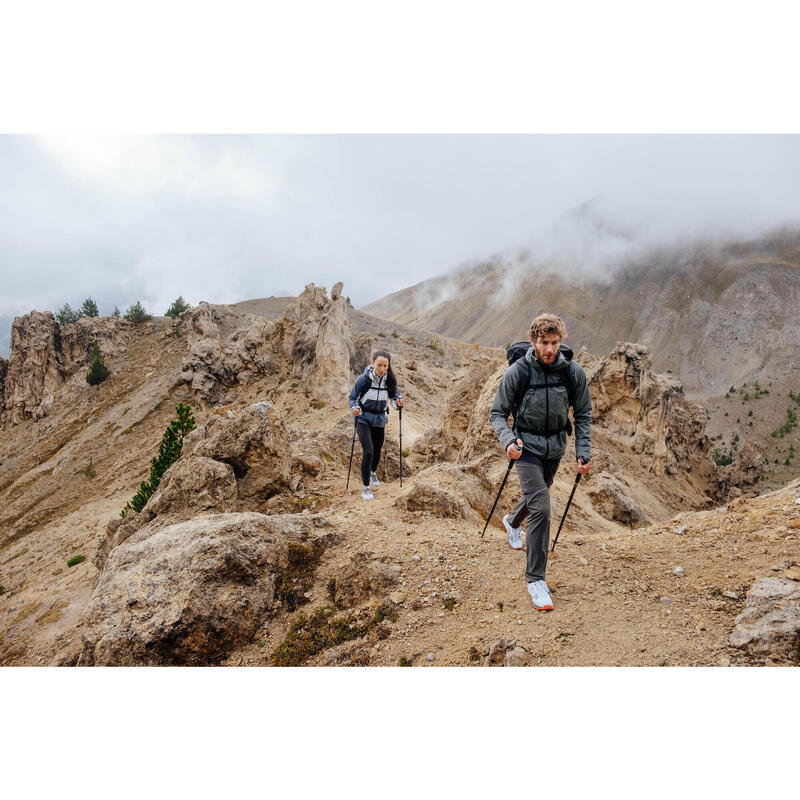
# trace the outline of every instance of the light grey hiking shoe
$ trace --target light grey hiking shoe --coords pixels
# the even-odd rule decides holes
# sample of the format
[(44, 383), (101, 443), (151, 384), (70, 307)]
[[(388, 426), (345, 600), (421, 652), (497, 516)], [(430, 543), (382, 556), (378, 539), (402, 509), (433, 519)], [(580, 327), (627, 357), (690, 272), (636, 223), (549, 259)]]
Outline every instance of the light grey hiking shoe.
[(510, 515), (506, 515), (503, 519), (503, 523), (507, 531), (508, 537), (508, 544), (511, 549), (519, 550), (523, 548), (523, 544), (521, 532), (521, 528), (517, 527), (517, 528), (511, 526), (509, 519)]
[(371, 471), (370, 476), (370, 487), (377, 487), (381, 485), (376, 473)]
[(362, 489), (362, 499), (366, 501), (369, 500), (373, 500), (374, 496), (369, 486), (364, 486)]
[(552, 599), (545, 580), (539, 580), (528, 583), (528, 591), (531, 597), (534, 607), (538, 610), (553, 610)]

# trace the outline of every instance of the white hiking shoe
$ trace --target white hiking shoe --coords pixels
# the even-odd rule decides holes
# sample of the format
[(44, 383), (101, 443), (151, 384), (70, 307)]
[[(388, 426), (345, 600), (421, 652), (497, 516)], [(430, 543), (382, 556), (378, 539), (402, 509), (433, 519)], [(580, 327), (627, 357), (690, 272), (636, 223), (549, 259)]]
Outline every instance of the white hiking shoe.
[(508, 542), (510, 549), (519, 550), (523, 548), (523, 543), (521, 533), (521, 528), (517, 527), (517, 528), (511, 526), (509, 519), (510, 515), (506, 515), (503, 519), (503, 523), (508, 533)]
[(545, 580), (538, 580), (527, 584), (529, 593), (531, 597), (534, 607), (538, 610), (544, 611), (553, 609), (552, 599)]
[(374, 499), (374, 496), (369, 486), (364, 486), (362, 489), (362, 499), (366, 501)]
[(371, 471), (370, 476), (370, 487), (377, 487), (381, 485), (376, 473)]

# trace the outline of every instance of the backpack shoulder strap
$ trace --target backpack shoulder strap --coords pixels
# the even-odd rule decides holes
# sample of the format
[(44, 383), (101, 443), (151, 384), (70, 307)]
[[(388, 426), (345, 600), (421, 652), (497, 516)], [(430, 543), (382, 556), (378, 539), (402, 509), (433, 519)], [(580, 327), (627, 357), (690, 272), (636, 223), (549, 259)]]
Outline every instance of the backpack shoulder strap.
[(518, 379), (518, 384), (514, 399), (514, 405), (512, 409), (512, 415), (516, 424), (517, 414), (520, 406), (529, 387), (530, 379), (530, 369), (526, 358), (522, 357), (515, 362), (513, 366), (517, 371)]
[(567, 391), (570, 407), (573, 406), (575, 398), (575, 386), (576, 380), (573, 365), (573, 361), (569, 360), (565, 369), (566, 371), (566, 378), (564, 382)]

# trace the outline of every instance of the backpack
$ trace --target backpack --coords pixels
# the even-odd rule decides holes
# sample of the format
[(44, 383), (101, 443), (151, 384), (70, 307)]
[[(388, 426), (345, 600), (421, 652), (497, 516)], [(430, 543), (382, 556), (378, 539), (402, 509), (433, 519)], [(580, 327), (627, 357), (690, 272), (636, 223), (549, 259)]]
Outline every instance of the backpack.
[[(528, 362), (524, 357), (531, 346), (529, 342), (522, 341), (510, 345), (507, 350), (507, 359), (509, 367), (514, 366), (517, 370), (519, 379), (512, 410), (512, 414), (514, 421), (513, 430), (518, 430), (517, 421), (517, 413), (528, 390), (560, 385), (566, 387), (570, 408), (574, 401), (574, 379), (572, 367), (573, 350), (563, 343), (559, 347), (559, 352), (563, 354), (568, 363), (566, 368), (558, 373), (558, 379), (552, 383), (530, 385), (530, 373)], [(566, 424), (562, 428), (549, 431), (519, 428), (521, 430), (547, 435), (566, 430), (568, 435), (572, 435), (572, 424), (568, 417)]]

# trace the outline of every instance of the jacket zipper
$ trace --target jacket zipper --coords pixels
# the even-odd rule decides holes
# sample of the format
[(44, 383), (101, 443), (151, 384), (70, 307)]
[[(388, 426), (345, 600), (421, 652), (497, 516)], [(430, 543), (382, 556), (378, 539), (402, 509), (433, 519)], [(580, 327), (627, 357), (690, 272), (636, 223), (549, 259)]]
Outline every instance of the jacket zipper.
[[(547, 376), (547, 372), (543, 370), (544, 374), (544, 378), (546, 398), (546, 408), (545, 431), (549, 430), (549, 390)], [(546, 449), (545, 458), (547, 459), (549, 456), (549, 436), (545, 435), (546, 445)]]

